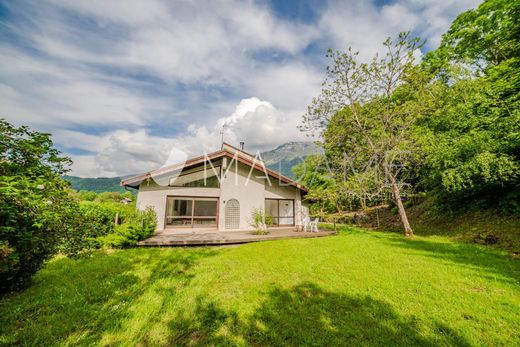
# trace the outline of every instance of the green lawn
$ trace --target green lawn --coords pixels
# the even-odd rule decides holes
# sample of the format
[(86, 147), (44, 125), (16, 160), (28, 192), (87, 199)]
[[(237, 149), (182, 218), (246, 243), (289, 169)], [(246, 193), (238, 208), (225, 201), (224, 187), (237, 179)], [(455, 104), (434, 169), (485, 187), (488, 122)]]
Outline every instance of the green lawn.
[(75, 261), (64, 258), (55, 259), (36, 275), (34, 285), (24, 292), (0, 300), (0, 344), (27, 345), (207, 345), (400, 345), (436, 346), (441, 345), (520, 345), (520, 262), (501, 253), (474, 245), (453, 243), (439, 237), (406, 239), (399, 235), (344, 228), (340, 235), (325, 238), (287, 240), (256, 243), (227, 248), (174, 248), (134, 249), (95, 254), (92, 258)]

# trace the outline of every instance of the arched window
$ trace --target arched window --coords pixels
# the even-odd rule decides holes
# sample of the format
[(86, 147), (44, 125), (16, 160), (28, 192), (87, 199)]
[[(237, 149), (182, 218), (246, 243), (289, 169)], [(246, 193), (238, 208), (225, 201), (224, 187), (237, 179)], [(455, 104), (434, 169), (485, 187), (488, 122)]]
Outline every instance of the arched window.
[(225, 228), (228, 229), (238, 229), (240, 226), (240, 204), (238, 200), (234, 199), (231, 199), (227, 201), (225, 209)]

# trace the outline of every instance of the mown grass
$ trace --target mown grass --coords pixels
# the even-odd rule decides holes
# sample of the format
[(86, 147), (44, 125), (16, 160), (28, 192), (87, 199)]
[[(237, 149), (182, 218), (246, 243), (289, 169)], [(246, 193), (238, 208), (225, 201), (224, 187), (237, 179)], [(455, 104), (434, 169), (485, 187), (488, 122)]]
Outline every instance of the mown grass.
[(174, 248), (134, 249), (95, 254), (92, 258), (74, 261), (66, 258), (56, 258), (36, 275), (34, 286), (25, 291), (0, 300), (0, 345), (262, 345), (420, 345), (424, 346), (451, 345), (520, 345), (520, 263), (503, 253), (474, 245), (453, 243), (441, 237), (406, 239), (399, 235), (366, 231), (344, 227), (338, 236), (315, 239), (284, 240), (250, 244), (228, 248)]
[[(459, 242), (483, 244), (495, 249), (508, 251), (513, 256), (520, 258), (520, 216), (494, 210), (486, 210), (459, 212), (453, 211), (449, 213), (437, 210), (430, 200), (425, 201), (407, 207), (407, 213), (415, 234), (421, 236), (439, 235), (448, 237), (452, 240)], [(402, 224), (395, 209), (380, 209), (377, 210), (373, 209), (368, 212), (368, 219), (360, 222), (360, 226), (383, 230), (387, 230), (402, 233)]]

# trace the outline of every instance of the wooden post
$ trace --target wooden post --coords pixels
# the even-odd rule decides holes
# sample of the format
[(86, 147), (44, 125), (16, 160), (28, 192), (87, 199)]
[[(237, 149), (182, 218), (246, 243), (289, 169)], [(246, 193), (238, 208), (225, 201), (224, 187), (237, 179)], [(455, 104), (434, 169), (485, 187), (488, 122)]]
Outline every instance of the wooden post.
[(117, 213), (116, 212), (114, 221), (115, 225), (118, 225), (119, 223), (119, 213)]

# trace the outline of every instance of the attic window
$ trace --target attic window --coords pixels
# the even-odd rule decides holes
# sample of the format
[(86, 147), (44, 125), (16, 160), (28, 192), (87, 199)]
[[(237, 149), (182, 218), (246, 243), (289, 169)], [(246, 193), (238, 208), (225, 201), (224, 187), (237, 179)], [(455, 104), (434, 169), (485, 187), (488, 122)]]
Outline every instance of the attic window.
[(215, 167), (214, 169), (210, 168), (205, 170), (203, 169), (192, 172), (186, 173), (181, 173), (179, 176), (171, 178), (170, 181), (169, 186), (174, 187), (191, 187), (214, 188), (219, 188), (220, 184), (218, 176), (221, 172), (220, 167)]

